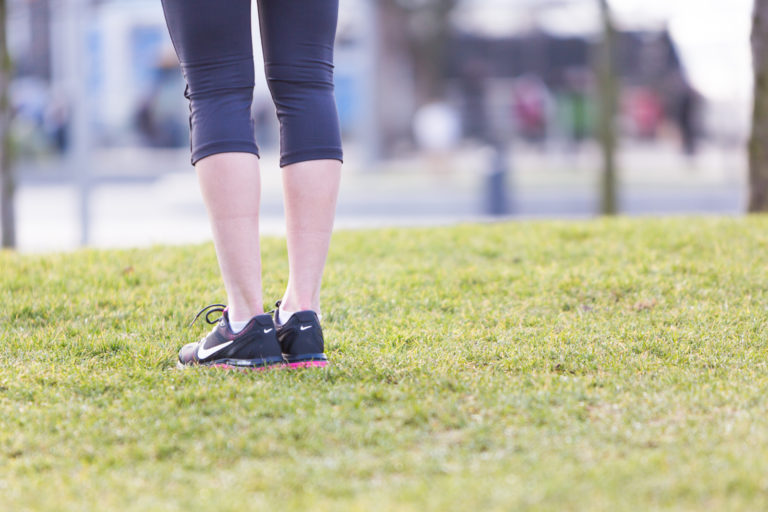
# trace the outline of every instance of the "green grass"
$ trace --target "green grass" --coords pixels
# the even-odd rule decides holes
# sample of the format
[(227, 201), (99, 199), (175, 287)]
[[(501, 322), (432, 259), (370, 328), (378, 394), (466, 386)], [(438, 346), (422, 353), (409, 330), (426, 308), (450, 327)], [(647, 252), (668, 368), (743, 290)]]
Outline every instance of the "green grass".
[[(324, 288), (325, 328), (331, 366), (324, 370), (237, 373), (211, 369), (175, 370), (176, 350), (206, 332), (204, 325), (186, 326), (199, 307), (224, 299), (212, 246), (42, 255), (0, 254), (0, 509), (5, 510), (342, 510), (766, 510), (768, 502), (768, 218), (619, 219), (584, 222), (530, 222), (429, 229), (397, 229), (336, 233)], [(265, 297), (280, 297), (287, 267), (283, 240), (264, 239)]]

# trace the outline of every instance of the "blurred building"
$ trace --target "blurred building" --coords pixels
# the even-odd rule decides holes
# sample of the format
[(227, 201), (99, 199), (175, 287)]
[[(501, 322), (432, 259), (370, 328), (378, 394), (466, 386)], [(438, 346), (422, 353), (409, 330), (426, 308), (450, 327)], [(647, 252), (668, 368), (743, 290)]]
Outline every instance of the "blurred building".
[[(344, 0), (340, 14), (336, 61), (337, 100), (345, 137), (358, 143), (372, 159), (415, 149), (413, 122), (416, 111), (428, 101), (441, 101), (459, 112), (465, 138), (486, 142), (516, 137), (538, 145), (556, 139), (577, 145), (594, 132), (594, 86), (591, 57), (600, 35), (593, 1), (461, 0), (446, 20), (430, 19), (427, 11), (401, 7), (408, 3), (378, 0)], [(159, 0), (9, 0), (10, 46), (16, 69), (13, 97), (22, 152), (32, 154), (64, 150), (68, 142), (68, 120), (72, 107), (68, 72), (72, 55), (62, 51), (62, 12), (82, 4), (81, 21), (85, 95), (95, 145), (187, 146), (187, 106), (182, 95), (183, 83), (167, 34)], [(646, 140), (666, 135), (675, 125), (687, 150), (695, 149), (697, 112), (703, 102), (691, 82), (673, 34), (664, 27), (638, 28), (624, 24), (620, 37), (620, 65), (623, 90), (621, 127), (625, 136)], [(277, 144), (274, 112), (264, 80), (258, 74), (253, 110), (261, 147)], [(437, 70), (444, 85), (439, 98), (432, 97), (423, 84), (425, 69)], [(413, 46), (434, 34), (448, 35), (440, 51), (426, 54)], [(444, 30), (436, 30), (435, 25), (445, 23)], [(262, 57), (256, 52), (257, 70)]]
[[(538, 30), (532, 33), (505, 37), (492, 37), (470, 33), (458, 33), (452, 44), (448, 73), (455, 99), (465, 114), (465, 126), (469, 137), (487, 138), (489, 129), (508, 137), (518, 136), (531, 142), (542, 142), (553, 137), (565, 137), (576, 143), (592, 135), (594, 128), (595, 81), (593, 75), (593, 57), (598, 40), (588, 35), (563, 37)], [(624, 135), (650, 140), (658, 136), (664, 123), (676, 124), (681, 116), (677, 113), (681, 100), (695, 95), (683, 72), (679, 56), (667, 31), (653, 32), (620, 32), (618, 40), (618, 59), (623, 96), (622, 106)], [(485, 108), (485, 123), (473, 120)]]
[[(11, 0), (9, 4), (9, 34), (11, 54), (15, 64), (16, 78), (12, 91), (12, 99), (17, 111), (16, 128), (22, 132), (16, 137), (31, 143), (22, 145), (22, 153), (34, 154), (66, 149), (73, 100), (72, 67), (84, 68), (81, 87), (87, 102), (93, 142), (100, 145), (153, 143), (147, 129), (148, 118), (161, 116), (166, 129), (176, 132), (186, 130), (183, 118), (185, 106), (182, 99), (165, 94), (165, 85), (171, 77), (175, 78), (174, 88), (184, 85), (177, 73), (166, 73), (177, 65), (168, 45), (160, 2), (144, 0), (123, 1)], [(74, 62), (68, 48), (71, 26), (67, 25), (67, 16), (78, 16), (80, 52), (78, 58), (83, 62)], [(171, 144), (176, 145), (187, 136), (175, 135)], [(179, 116), (183, 119), (172, 126), (165, 121)], [(156, 108), (156, 112), (147, 117), (147, 104)], [(78, 7), (77, 15), (70, 14)]]

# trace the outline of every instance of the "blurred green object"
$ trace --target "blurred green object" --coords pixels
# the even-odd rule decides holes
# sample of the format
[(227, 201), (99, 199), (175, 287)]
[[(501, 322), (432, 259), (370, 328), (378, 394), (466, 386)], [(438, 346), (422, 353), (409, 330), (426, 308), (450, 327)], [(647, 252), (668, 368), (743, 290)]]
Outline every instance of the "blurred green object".
[(595, 132), (596, 105), (593, 96), (584, 91), (576, 90), (566, 90), (555, 96), (556, 106), (556, 118), (560, 129), (566, 136), (568, 141), (577, 145), (592, 137)]

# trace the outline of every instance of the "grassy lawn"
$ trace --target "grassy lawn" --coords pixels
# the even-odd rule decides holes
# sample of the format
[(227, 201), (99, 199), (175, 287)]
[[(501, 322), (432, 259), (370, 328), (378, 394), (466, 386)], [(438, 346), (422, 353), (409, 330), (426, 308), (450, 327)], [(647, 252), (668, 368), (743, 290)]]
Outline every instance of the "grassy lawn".
[[(175, 370), (176, 351), (184, 342), (201, 338), (208, 325), (186, 326), (200, 306), (224, 300), (212, 246), (116, 251), (92, 251), (40, 256), (0, 253), (0, 493), (2, 510), (284, 510), (766, 510), (768, 496), (768, 217), (743, 218), (618, 219), (583, 222), (530, 222), (429, 229), (397, 229), (336, 233), (325, 281), (325, 326), (330, 366), (324, 370), (237, 373), (212, 369)], [(265, 297), (272, 301), (280, 296), (288, 268), (282, 239), (264, 240)]]

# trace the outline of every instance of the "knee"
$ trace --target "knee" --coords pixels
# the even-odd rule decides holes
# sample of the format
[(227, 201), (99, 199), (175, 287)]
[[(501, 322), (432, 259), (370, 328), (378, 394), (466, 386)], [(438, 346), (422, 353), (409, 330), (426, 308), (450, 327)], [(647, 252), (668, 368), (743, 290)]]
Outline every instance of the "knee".
[(244, 91), (254, 88), (254, 71), (252, 57), (248, 56), (189, 64), (182, 64), (182, 70), (188, 86), (186, 96), (192, 99), (226, 95), (234, 91)]
[(281, 127), (281, 166), (306, 160), (329, 159), (342, 160), (341, 138), (338, 115), (334, 96), (333, 67), (330, 63), (320, 65), (315, 62), (311, 65), (288, 66), (271, 64), (266, 67), (266, 75)]
[(255, 143), (253, 124), (251, 118), (251, 106), (253, 94), (253, 67), (251, 58), (190, 65), (185, 65), (183, 69), (188, 84), (186, 94), (190, 102), (190, 120), (192, 155), (193, 163), (206, 156), (220, 152), (248, 152), (258, 154), (258, 149)]
[(334, 86), (333, 77), (333, 65), (329, 63), (314, 63), (306, 65), (296, 65), (270, 64), (265, 67), (265, 73), (268, 85), (272, 95), (276, 102), (305, 100), (307, 95), (312, 96), (333, 93)]
[(218, 93), (192, 97), (190, 101), (190, 128), (192, 156), (193, 163), (208, 155), (225, 152), (243, 152), (259, 154), (255, 140), (254, 127), (251, 115), (252, 88), (241, 88), (224, 89)]

